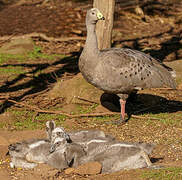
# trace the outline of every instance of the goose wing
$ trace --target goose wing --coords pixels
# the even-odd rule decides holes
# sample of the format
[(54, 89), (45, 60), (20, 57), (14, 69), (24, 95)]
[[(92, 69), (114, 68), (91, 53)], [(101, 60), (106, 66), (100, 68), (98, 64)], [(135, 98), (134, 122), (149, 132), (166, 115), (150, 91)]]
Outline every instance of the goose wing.
[(166, 68), (162, 66), (163, 65), (150, 56), (141, 52), (138, 51), (125, 48), (121, 49), (117, 48), (110, 48), (112, 49), (108, 49), (101, 51), (100, 56), (100, 67), (101, 71), (106, 71), (104, 72), (111, 75), (107, 75), (107, 77), (113, 84), (115, 83), (119, 88), (119, 84), (123, 86), (127, 89), (127, 87), (130, 89), (134, 89), (153, 88), (161, 87), (165, 85), (170, 87), (175, 88), (175, 83), (170, 73)]

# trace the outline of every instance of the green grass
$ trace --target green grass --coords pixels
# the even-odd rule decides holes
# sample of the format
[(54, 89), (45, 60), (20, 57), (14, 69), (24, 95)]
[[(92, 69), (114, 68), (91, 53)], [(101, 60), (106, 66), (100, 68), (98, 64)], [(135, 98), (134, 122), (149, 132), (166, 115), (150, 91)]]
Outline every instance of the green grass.
[(26, 60), (29, 59), (33, 60), (38, 59), (44, 59), (51, 60), (57, 58), (61, 58), (65, 57), (64, 55), (56, 54), (46, 54), (41, 52), (41, 48), (39, 46), (35, 46), (33, 51), (30, 52), (24, 55), (20, 54), (0, 54), (0, 64), (4, 63), (9, 60), (12, 59), (17, 60), (21, 62)]
[(11, 66), (9, 66), (5, 68), (0, 68), (0, 73), (13, 74), (21, 74), (25, 72), (23, 71), (22, 67), (14, 67), (10, 65)]
[(95, 108), (99, 105), (97, 104), (93, 104), (90, 106), (80, 106), (82, 105), (78, 106), (78, 110), (80, 114), (84, 114), (91, 113), (94, 109), (95, 111)]
[(143, 179), (152, 180), (178, 180), (182, 179), (182, 168), (176, 167), (169, 167), (171, 168), (167, 168), (158, 170), (153, 170), (145, 172), (141, 175), (142, 180)]
[(0, 64), (1, 64), (5, 62), (10, 59), (23, 60), (25, 59), (25, 56), (24, 55), (16, 54), (17, 55), (9, 54), (0, 54)]
[(35, 112), (29, 111), (24, 110), (26, 111), (10, 110), (9, 108), (9, 112), (10, 112), (14, 115), (15, 119), (12, 123), (8, 124), (4, 123), (0, 123), (0, 128), (4, 128), (8, 126), (12, 127), (17, 130), (22, 130), (27, 129), (31, 130), (38, 129), (45, 129), (45, 125), (46, 121), (51, 120), (55, 120), (58, 125), (62, 125), (65, 120), (65, 116), (61, 115), (53, 114), (40, 113), (34, 118), (34, 122), (33, 119)]
[(42, 53), (41, 50), (42, 49), (38, 46), (36, 46), (34, 47), (34, 51), (33, 51), (29, 53), (28, 52), (27, 58), (35, 60), (33, 59), (40, 59), (38, 58), (44, 59), (48, 59), (49, 60), (53, 59), (57, 57), (63, 58), (64, 56), (65, 55), (55, 54), (50, 54), (52, 55)]
[[(143, 116), (150, 118), (147, 120), (146, 121), (147, 125), (157, 124), (156, 123), (156, 122), (161, 123), (168, 126), (181, 126), (181, 117), (182, 113), (180, 116), (172, 113), (161, 113), (157, 114), (148, 114)], [(179, 111), (178, 113), (180, 113)], [(152, 119), (153, 118), (155, 119)]]

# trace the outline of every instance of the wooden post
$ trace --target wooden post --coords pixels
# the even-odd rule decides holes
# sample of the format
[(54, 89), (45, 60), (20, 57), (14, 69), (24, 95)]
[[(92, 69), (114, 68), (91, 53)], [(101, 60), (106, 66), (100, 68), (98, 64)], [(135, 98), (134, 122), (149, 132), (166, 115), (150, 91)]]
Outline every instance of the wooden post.
[(113, 25), (114, 10), (115, 4), (115, 0), (94, 0), (93, 7), (98, 8), (103, 15), (104, 15), (105, 19), (104, 21), (100, 21), (98, 22), (96, 27), (96, 31), (98, 42), (98, 46), (101, 51), (101, 49), (110, 48), (111, 46), (112, 31)]

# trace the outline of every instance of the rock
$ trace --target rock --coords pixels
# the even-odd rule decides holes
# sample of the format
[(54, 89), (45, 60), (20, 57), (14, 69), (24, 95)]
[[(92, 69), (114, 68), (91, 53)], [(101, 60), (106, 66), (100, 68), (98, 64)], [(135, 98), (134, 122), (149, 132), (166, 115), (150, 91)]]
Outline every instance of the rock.
[(66, 175), (67, 174), (71, 174), (74, 173), (75, 169), (73, 168), (69, 168), (64, 171)]
[(29, 52), (34, 50), (34, 43), (32, 39), (30, 38), (17, 38), (19, 39), (14, 39), (9, 42), (5, 43), (0, 49), (0, 53), (3, 54), (23, 54), (23, 55), (28, 53)]
[(81, 165), (80, 166), (76, 168), (74, 172), (81, 175), (95, 175), (101, 173), (102, 165), (98, 162), (88, 162), (88, 163)]
[(88, 83), (86, 81), (81, 74), (82, 73), (78, 73), (77, 75), (70, 79), (56, 83), (52, 90), (49, 93), (49, 97), (50, 99), (54, 99), (60, 97), (64, 97), (66, 102), (66, 104), (83, 103), (87, 103), (86, 101), (80, 100), (76, 97), (81, 97), (81, 98), (93, 101), (99, 103), (100, 96), (104, 92), (100, 90)]

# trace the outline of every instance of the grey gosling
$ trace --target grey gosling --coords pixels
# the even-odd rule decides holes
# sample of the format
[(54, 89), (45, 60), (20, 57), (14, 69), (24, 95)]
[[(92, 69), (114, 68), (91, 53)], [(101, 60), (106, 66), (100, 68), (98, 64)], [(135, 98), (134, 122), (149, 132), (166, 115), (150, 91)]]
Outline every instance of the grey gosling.
[(120, 122), (125, 122), (125, 104), (127, 99), (130, 94), (139, 90), (147, 88), (157, 88), (165, 86), (168, 86), (172, 88), (176, 88), (176, 83), (172, 77), (173, 71), (170, 73), (168, 68), (163, 64), (159, 62), (152, 57), (142, 52), (135, 50), (124, 48), (112, 48), (101, 50), (98, 49), (97, 38), (95, 30), (96, 24), (98, 20), (104, 20), (104, 17), (101, 13), (97, 8), (93, 8), (88, 10), (86, 16), (86, 22), (87, 34), (85, 46), (83, 50), (79, 59), (79, 68), (84, 78), (91, 84), (107, 93), (114, 94), (118, 95), (120, 99), (121, 111), (121, 115)]
[(47, 155), (49, 154), (49, 150), (51, 146), (49, 141), (45, 139), (31, 139), (33, 140), (28, 140), (11, 144), (8, 147), (8, 152), (11, 158), (10, 167), (13, 168), (22, 168), (29, 169), (33, 168), (37, 166), (37, 163), (44, 163), (47, 159)]
[(47, 127), (52, 127), (47, 130), (48, 134), (48, 139), (49, 137), (50, 141), (54, 141), (57, 136), (58, 138), (58, 136), (66, 139), (67, 142), (74, 142), (80, 144), (84, 143), (96, 138), (102, 138), (110, 140), (114, 140), (113, 136), (107, 135), (102, 131), (100, 130), (85, 130), (70, 132), (65, 132), (64, 128), (60, 127), (56, 127), (55, 122), (53, 121), (48, 121), (47, 123)]
[(51, 145), (52, 131), (54, 128), (54, 126), (55, 124), (51, 122), (53, 121), (47, 121), (46, 124), (46, 130), (48, 138), (49, 139), (32, 139), (20, 142), (15, 143), (8, 146), (8, 153), (6, 154), (9, 154), (11, 159), (10, 166), (12, 168), (18, 167), (27, 169), (34, 168), (39, 163), (45, 163), (47, 160), (47, 156), (48, 156)]
[(71, 142), (67, 142), (66, 138), (58, 137), (54, 139), (54, 142), (52, 142), (50, 150), (50, 154), (48, 156), (47, 161), (46, 163), (51, 166), (58, 169), (62, 170), (69, 167), (76, 167), (79, 165), (80, 165), (81, 160), (80, 159), (86, 155), (86, 153), (81, 145)]
[(101, 143), (97, 142), (99, 143), (95, 144), (95, 150), (93, 144), (92, 145), (91, 153), (88, 152), (88, 156), (86, 156), (82, 158), (80, 163), (83, 164), (90, 161), (97, 161), (101, 163), (102, 165), (102, 173), (109, 173), (118, 171), (124, 169), (130, 169), (145, 168), (143, 167), (150, 168), (160, 168), (160, 166), (153, 166), (151, 162), (148, 155), (152, 152), (153, 146), (154, 145), (143, 143), (127, 143), (121, 142)]

